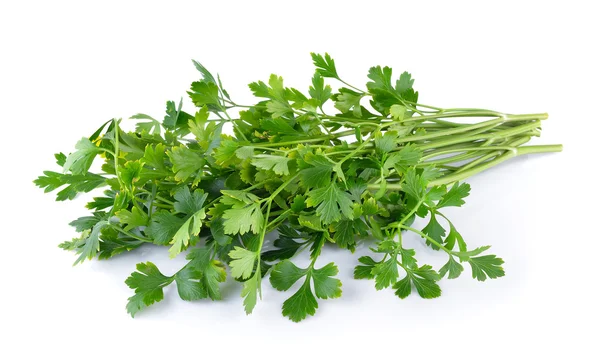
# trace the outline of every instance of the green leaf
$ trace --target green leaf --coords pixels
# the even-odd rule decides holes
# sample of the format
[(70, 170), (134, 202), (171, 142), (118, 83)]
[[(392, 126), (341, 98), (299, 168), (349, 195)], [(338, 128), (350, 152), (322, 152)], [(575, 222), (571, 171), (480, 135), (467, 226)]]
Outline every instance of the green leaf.
[(227, 210), (223, 213), (225, 234), (244, 234), (250, 231), (257, 234), (262, 227), (264, 220), (262, 212), (258, 203), (254, 203), (241, 208), (232, 208)]
[(451, 255), (450, 254), (448, 262), (441, 268), (440, 267), (439, 273), (442, 278), (448, 273), (448, 279), (453, 279), (458, 278), (464, 269), (462, 265), (454, 260), (453, 256)]
[(255, 272), (255, 275), (250, 278), (243, 283), (243, 287), (241, 293), (241, 297), (245, 298), (243, 302), (246, 314), (250, 314), (253, 310), (257, 302), (258, 294), (260, 287), (260, 274)]
[(400, 151), (393, 153), (389, 155), (384, 163), (384, 168), (388, 169), (394, 167), (397, 169), (398, 173), (404, 173), (407, 171), (408, 167), (416, 165), (419, 163), (422, 155), (422, 151), (418, 147), (414, 145), (408, 145), (403, 147)]
[(411, 280), (410, 276), (407, 275), (402, 279), (398, 281), (393, 285), (393, 289), (395, 289), (395, 294), (402, 299), (406, 298), (410, 295), (412, 291)]
[(175, 174), (175, 179), (181, 182), (186, 181), (190, 176), (195, 175), (203, 168), (206, 163), (204, 157), (195, 151), (191, 150), (184, 146), (180, 146), (174, 147), (167, 153), (173, 165), (172, 169)]
[(202, 221), (206, 216), (204, 209), (202, 208), (197, 212), (190, 216), (177, 231), (169, 243), (172, 244), (171, 248), (169, 250), (169, 257), (173, 258), (186, 249), (190, 242), (191, 237), (198, 236), (202, 225)]
[(219, 90), (217, 86), (214, 82), (198, 81), (191, 84), (191, 89), (188, 93), (190, 97), (193, 102), (197, 107), (201, 107), (205, 105), (213, 105), (220, 106)]
[(188, 120), (188, 126), (191, 132), (196, 138), (200, 146), (206, 154), (210, 155), (213, 149), (217, 148), (220, 145), (222, 129), (225, 121), (208, 121), (209, 114), (208, 107), (204, 106), (199, 110), (197, 111), (193, 119)]
[(123, 166), (119, 167), (119, 174), (122, 182), (126, 189), (130, 192), (135, 188), (135, 183), (139, 180), (142, 170), (142, 166), (141, 162), (137, 161), (127, 161)]
[(100, 221), (95, 224), (91, 231), (89, 236), (85, 240), (85, 244), (82, 246), (76, 249), (77, 253), (79, 256), (76, 260), (73, 265), (76, 265), (83, 262), (86, 258), (91, 259), (95, 257), (100, 248), (100, 237), (99, 239), (101, 229), (105, 226), (108, 225), (108, 221)]
[(96, 155), (102, 152), (102, 148), (98, 147), (87, 138), (83, 138), (78, 141), (75, 147), (77, 151), (70, 154), (66, 159), (62, 169), (66, 172), (69, 171), (74, 175), (85, 175), (90, 168)]
[(176, 216), (166, 211), (160, 211), (153, 214), (151, 224), (146, 228), (145, 232), (151, 239), (152, 237), (154, 243), (160, 245), (166, 245), (171, 241), (174, 236), (180, 229), (187, 220)]
[(100, 221), (100, 218), (96, 216), (85, 216), (77, 219), (69, 223), (69, 225), (75, 227), (75, 228), (77, 232), (82, 232), (88, 229), (90, 229), (96, 224)]
[(334, 224), (334, 229), (335, 231), (333, 239), (338, 246), (342, 248), (351, 248), (355, 245), (354, 234), (354, 221), (352, 220), (344, 219)]
[(166, 149), (165, 145), (159, 143), (154, 146), (150, 144), (146, 145), (143, 158), (142, 159), (143, 163), (153, 168), (158, 171), (166, 173), (167, 171), (165, 163), (166, 159)]
[[(432, 211), (428, 224), (421, 231), (426, 234), (438, 243), (443, 245), (443, 239), (445, 235), (446, 231), (440, 224), (437, 220), (436, 216)], [(433, 249), (437, 250), (440, 248), (428, 242), (427, 240), (427, 244), (432, 246)]]
[(309, 315), (314, 315), (318, 306), (316, 299), (311, 290), (309, 280), (306, 280), (305, 282), (296, 293), (289, 298), (283, 303), (282, 314), (294, 322), (298, 322), (304, 319)]
[(402, 185), (402, 190), (417, 200), (421, 200), (425, 193), (426, 185), (421, 175), (418, 175), (415, 168), (411, 167), (406, 171), (405, 176), (404, 182)]
[(479, 281), (485, 281), (487, 278), (494, 279), (504, 276), (505, 272), (501, 266), (504, 262), (501, 258), (499, 258), (494, 255), (484, 255), (486, 256), (474, 257), (470, 257), (468, 261), (471, 266), (472, 270), (472, 277), (477, 279)]
[(317, 100), (320, 106), (321, 106), (331, 97), (332, 91), (330, 86), (324, 84), (324, 79), (321, 74), (317, 71), (314, 75), (312, 79), (312, 85), (309, 89), (309, 95), (313, 98)]
[(191, 267), (196, 271), (201, 273), (202, 275), (199, 279), (206, 292), (207, 296), (213, 300), (220, 300), (221, 296), (219, 284), (225, 282), (226, 278), (226, 273), (225, 266), (220, 261), (211, 259), (211, 251), (207, 248), (197, 248), (191, 249), (186, 258), (190, 261), (187, 266)]
[(219, 145), (215, 150), (214, 157), (217, 163), (223, 167), (227, 167), (240, 160), (237, 157), (236, 152), (239, 147), (239, 143), (231, 138), (223, 136), (224, 137), (221, 141)]
[(325, 53), (325, 56), (311, 52), (311, 56), (315, 66), (317, 67), (317, 71), (322, 77), (339, 79), (335, 65), (334, 61), (328, 53)]
[(272, 243), (276, 249), (264, 252), (261, 254), (261, 258), (265, 261), (269, 261), (282, 260), (290, 258), (296, 253), (305, 242), (297, 242), (293, 239), (306, 238), (305, 235), (299, 233), (290, 227), (283, 225), (278, 227), (279, 237)]
[(432, 267), (428, 265), (422, 265), (419, 269), (412, 271), (411, 276), (412, 282), (420, 296), (427, 299), (436, 298), (441, 295), (441, 290), (439, 286), (436, 282), (440, 279), (438, 273), (432, 269)]
[(161, 125), (159, 121), (148, 115), (139, 113), (138, 114), (131, 116), (130, 119), (144, 119), (151, 120), (148, 122), (137, 122), (135, 126), (136, 132), (143, 133), (160, 135), (161, 131)]
[(133, 317), (142, 309), (162, 300), (164, 296), (163, 291), (163, 287), (167, 286), (173, 281), (173, 277), (168, 277), (162, 274), (154, 264), (150, 262), (139, 263), (135, 266), (137, 271), (132, 273), (125, 282), (130, 288), (135, 290), (135, 295), (128, 298), (127, 311)]
[(467, 183), (461, 183), (460, 185), (456, 181), (451, 188), (441, 199), (438, 203), (436, 207), (439, 208), (454, 206), (459, 207), (465, 203), (464, 198), (468, 196), (470, 192), (470, 185)]
[(238, 158), (244, 160), (244, 159), (253, 158), (255, 154), (254, 153), (254, 147), (250, 146), (244, 146), (239, 148), (238, 148), (235, 153)]
[(298, 213), (302, 211), (306, 208), (305, 198), (304, 197), (300, 195), (296, 195), (290, 207), (295, 213)]
[(327, 160), (328, 159), (321, 155), (314, 155), (309, 153), (305, 157), (305, 161), (310, 167), (305, 168), (300, 171), (301, 184), (308, 189), (312, 188), (325, 187), (331, 182), (331, 175), (333, 171), (333, 164)]
[(372, 81), (367, 83), (367, 88), (371, 91), (376, 90), (374, 91), (380, 90), (391, 91), (392, 89), (391, 81), (392, 69), (388, 67), (375, 66), (370, 68), (368, 76)]
[(375, 278), (376, 285), (375, 286), (377, 290), (389, 287), (391, 284), (395, 283), (398, 277), (398, 270), (397, 266), (396, 257), (392, 255), (392, 257), (385, 261), (375, 265), (372, 271), (372, 274)]
[(376, 132), (374, 140), (376, 149), (380, 153), (388, 153), (397, 147), (396, 141), (398, 140), (398, 136), (397, 132), (393, 131), (387, 131), (382, 136), (381, 132)]
[(174, 276), (177, 287), (178, 293), (182, 300), (191, 301), (205, 298), (207, 297), (207, 293), (201, 280), (203, 276), (203, 273), (190, 266), (186, 266)]
[(354, 269), (354, 279), (373, 279), (374, 277), (373, 270), (377, 262), (368, 256), (362, 256), (357, 260), (364, 265), (357, 265)]
[(401, 261), (403, 266), (411, 269), (413, 268), (417, 268), (417, 261), (415, 257), (416, 253), (414, 249), (412, 249), (400, 248)]
[(406, 71), (402, 73), (400, 77), (396, 82), (395, 90), (399, 93), (401, 94), (406, 93), (407, 90), (411, 90), (414, 83), (414, 79), (411, 78), (411, 74)]
[(192, 60), (193, 63), (197, 70), (202, 74), (203, 80), (203, 81), (216, 84), (217, 82), (212, 74), (200, 63), (194, 60)]
[(225, 246), (232, 242), (232, 237), (225, 234), (224, 230), (223, 219), (221, 218), (213, 218), (210, 223), (210, 228), (211, 234), (213, 238), (220, 246)]
[(351, 113), (358, 118), (362, 117), (362, 111), (360, 103), (361, 100), (364, 95), (349, 89), (345, 88), (340, 88), (338, 93), (331, 98), (334, 100), (334, 107), (341, 111), (343, 113)]
[(402, 105), (395, 104), (390, 107), (390, 115), (395, 119), (401, 121), (403, 120), (406, 114), (406, 107)]
[(259, 82), (254, 82), (249, 84), (249, 89), (253, 92), (254, 96), (258, 97), (267, 98), (271, 98), (271, 94), (269, 92), (269, 87), (262, 81), (257, 81)]
[(426, 194), (426, 203), (431, 204), (433, 207), (433, 202), (436, 201), (440, 200), (446, 193), (446, 188), (445, 184), (440, 186), (436, 186), (430, 187)]
[(462, 253), (467, 251), (467, 246), (463, 238), (460, 233), (456, 230), (454, 226), (450, 223), (450, 232), (449, 232), (447, 237), (446, 237), (444, 246), (448, 249), (452, 250), (453, 249), (454, 249), (456, 243), (458, 242), (459, 249)]
[(166, 114), (163, 121), (163, 126), (168, 129), (178, 129), (185, 128), (188, 122), (192, 117), (186, 113), (181, 110), (183, 103), (181, 99), (177, 108), (174, 101), (167, 101), (166, 106)]
[(278, 118), (283, 117), (288, 114), (292, 113), (292, 109), (287, 102), (277, 101), (268, 101), (266, 105), (266, 107), (267, 111), (271, 113), (273, 118)]
[(192, 194), (188, 186), (184, 186), (177, 190), (174, 196), (175, 199), (174, 208), (176, 212), (185, 214), (192, 215), (199, 211), (203, 209), (204, 203), (208, 195), (203, 190), (199, 189), (195, 190)]
[(311, 273), (316, 296), (321, 299), (336, 298), (341, 296), (342, 292), (341, 288), (342, 284), (340, 280), (332, 277), (338, 274), (339, 271), (337, 267), (334, 263), (328, 263), (327, 265), (319, 269), (313, 269)]
[[(259, 201), (259, 198), (255, 195), (249, 192), (244, 191), (240, 190), (221, 190), (221, 193), (225, 196), (221, 198), (221, 202), (224, 203), (234, 205), (236, 200), (237, 201), (247, 204), (252, 204)], [(230, 202), (230, 198), (234, 200)]]
[(373, 215), (378, 213), (379, 211), (379, 207), (375, 198), (370, 198), (366, 200), (365, 200), (363, 204), (362, 205), (363, 214), (367, 216)]
[(285, 291), (291, 288), (292, 285), (307, 274), (307, 269), (298, 268), (295, 264), (290, 261), (286, 259), (278, 263), (272, 268), (270, 276), (270, 282), (274, 288), (280, 291)]
[(57, 153), (54, 155), (56, 160), (57, 165), (61, 167), (63, 167), (66, 161), (67, 157), (64, 153), (60, 152), (62, 153)]
[(118, 211), (114, 214), (119, 218), (120, 223), (125, 225), (124, 230), (129, 231), (135, 228), (142, 226), (147, 226), (149, 219), (147, 214), (136, 207), (133, 207), (131, 211), (124, 209)]
[(279, 118), (273, 118), (269, 119), (261, 119), (260, 124), (263, 129), (274, 135), (286, 135), (295, 136), (300, 135), (300, 132), (296, 131), (285, 119)]
[(288, 166), (288, 162), (290, 161), (290, 158), (279, 156), (262, 154), (253, 156), (252, 163), (255, 167), (266, 170), (273, 170), (276, 174), (281, 175), (289, 175), (290, 173)]
[(407, 275), (401, 280), (395, 283), (393, 287), (396, 291), (395, 294), (402, 299), (406, 298), (412, 292), (411, 283), (416, 289), (419, 295), (423, 298), (429, 299), (439, 297), (441, 294), (441, 290), (436, 281), (440, 279), (438, 273), (433, 270), (431, 266), (427, 265), (424, 265), (419, 268), (414, 270), (407, 270)]
[(312, 207), (317, 207), (316, 212), (317, 214), (326, 225), (337, 221), (342, 218), (342, 214), (347, 218), (352, 218), (352, 202), (350, 196), (347, 192), (341, 190), (336, 183), (332, 182), (328, 187), (314, 189), (308, 193), (308, 198), (306, 202), (307, 206)]
[(229, 256), (232, 260), (229, 264), (231, 268), (231, 273), (233, 277), (241, 279), (245, 279), (249, 278), (252, 274), (254, 267), (255, 262), (258, 257), (258, 253), (236, 246), (235, 246), (233, 250), (229, 252)]

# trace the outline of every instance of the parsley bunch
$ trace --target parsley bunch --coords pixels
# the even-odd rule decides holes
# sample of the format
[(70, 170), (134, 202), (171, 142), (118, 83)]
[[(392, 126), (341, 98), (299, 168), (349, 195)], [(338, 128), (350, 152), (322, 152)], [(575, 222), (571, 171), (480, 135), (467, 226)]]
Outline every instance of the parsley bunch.
[[(308, 94), (286, 86), (278, 75), (248, 85), (258, 100), (253, 106), (236, 104), (216, 77), (198, 62), (194, 62), (202, 78), (192, 83), (188, 95), (199, 110), (192, 114), (182, 111), (182, 103), (168, 102), (163, 121), (138, 113), (134, 132), (123, 131), (120, 120), (109, 120), (90, 136), (82, 138), (68, 156), (61, 153), (54, 155), (62, 171), (47, 171), (34, 182), (47, 192), (58, 190), (57, 201), (74, 199), (78, 194), (106, 186), (106, 190), (86, 205), (92, 214), (70, 222), (80, 236), (59, 246), (77, 252), (76, 264), (92, 258), (107, 259), (145, 245), (167, 246), (170, 258), (186, 253), (187, 264), (173, 275), (165, 275), (152, 262), (140, 263), (125, 283), (134, 290), (126, 309), (133, 317), (138, 311), (163, 299), (163, 288), (174, 283), (182, 300), (221, 299), (220, 286), (229, 275), (243, 284), (241, 292), (246, 313), (251, 313), (261, 295), (262, 280), (268, 273), (270, 284), (277, 290), (286, 291), (299, 282), (299, 289), (283, 303), (283, 315), (296, 322), (316, 313), (320, 300), (341, 297), (343, 284), (336, 277), (339, 268), (333, 263), (317, 264), (320, 254), (331, 245), (354, 251), (358, 241), (368, 242), (374, 254), (360, 257), (354, 271), (355, 279), (373, 279), (377, 290), (392, 287), (397, 297), (404, 298), (414, 292), (425, 299), (441, 296), (440, 279), (459, 277), (467, 264), (478, 281), (504, 276), (503, 260), (487, 252), (489, 246), (470, 249), (443, 209), (462, 206), (471, 186), (459, 181), (516, 156), (533, 153), (561, 151), (561, 145), (523, 146), (534, 136), (538, 136), (545, 114), (516, 115), (481, 109), (463, 108), (445, 109), (420, 103), (410, 73), (404, 72), (394, 81), (390, 67), (371, 67), (365, 89), (352, 86), (339, 77), (334, 60), (328, 55), (311, 54), (316, 70)], [(433, 250), (446, 253), (449, 261), (437, 270), (416, 260), (414, 248), (404, 247), (403, 236), (418, 235)], [(311, 263), (305, 268), (298, 267), (292, 259), (308, 248)], [(416, 217), (429, 218), (426, 226), (420, 229), (413, 224)], [(324, 79), (333, 79), (344, 85), (335, 91)], [(93, 162), (99, 158), (103, 161), (100, 171), (90, 172)], [(280, 234), (271, 244), (266, 235), (274, 230)], [(232, 124), (233, 135), (223, 134), (225, 124)]]

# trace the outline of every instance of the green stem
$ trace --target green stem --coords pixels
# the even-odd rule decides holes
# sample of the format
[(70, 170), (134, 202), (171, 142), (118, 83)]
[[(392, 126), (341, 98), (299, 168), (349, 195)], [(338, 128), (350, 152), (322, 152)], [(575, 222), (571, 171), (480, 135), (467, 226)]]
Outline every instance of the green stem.
[(536, 153), (558, 152), (562, 152), (562, 145), (540, 145), (538, 146), (526, 146), (518, 147), (516, 151), (510, 151), (492, 160), (471, 168), (465, 171), (454, 173), (437, 179), (430, 182), (428, 186), (433, 186), (452, 183), (463, 180), (487, 169), (495, 166), (507, 160), (517, 156)]
[(294, 145), (302, 143), (306, 143), (319, 142), (332, 139), (350, 135), (354, 134), (354, 130), (347, 130), (349, 131), (344, 131), (336, 133), (330, 136), (330, 135), (319, 136), (300, 140), (289, 141), (283, 142), (259, 142), (259, 144), (264, 147), (281, 147), (290, 145)]
[(423, 203), (425, 199), (426, 198), (421, 198), (419, 201), (409, 213), (400, 220), (397, 225), (399, 227), (403, 225), (406, 221), (407, 220), (416, 213)]
[(465, 142), (488, 139), (506, 137), (512, 136), (527, 132), (540, 126), (541, 124), (539, 120), (505, 130), (487, 134), (468, 136), (450, 136), (446, 139), (438, 142), (431, 142), (424, 145), (418, 145), (423, 150), (441, 147), (442, 146), (455, 144)]
[(124, 230), (120, 227), (116, 225), (110, 224), (109, 225), (110, 227), (132, 238), (145, 242), (149, 243), (153, 243), (153, 240), (152, 240), (148, 238), (139, 236)]
[(426, 234), (414, 228), (409, 226), (399, 225), (399, 227), (415, 233), (418, 234), (424, 238), (432, 244), (436, 246), (440, 249), (441, 249), (452, 256), (452, 252), (441, 244)]

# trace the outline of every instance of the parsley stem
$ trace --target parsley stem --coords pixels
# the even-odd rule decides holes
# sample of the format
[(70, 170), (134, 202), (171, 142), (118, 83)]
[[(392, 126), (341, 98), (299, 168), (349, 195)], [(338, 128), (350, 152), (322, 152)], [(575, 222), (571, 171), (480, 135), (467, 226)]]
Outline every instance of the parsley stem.
[(151, 239), (144, 237), (139, 236), (132, 233), (123, 229), (117, 225), (109, 224), (110, 227), (118, 231), (119, 232), (124, 234), (132, 238), (145, 242), (149, 243), (153, 243), (153, 241)]
[(319, 142), (332, 139), (350, 135), (354, 134), (354, 130), (347, 130), (349, 131), (344, 131), (332, 134), (331, 136), (329, 135), (320, 136), (299, 140), (290, 141), (282, 142), (259, 142), (260, 145), (264, 147), (280, 147), (290, 145), (294, 145), (302, 143), (306, 143)]
[(298, 175), (298, 173), (296, 173), (288, 179), (279, 187), (272, 193), (270, 197), (267, 198), (268, 201), (272, 201), (277, 195), (291, 183), (295, 180)]
[(468, 136), (458, 136), (456, 135), (450, 136), (438, 142), (432, 142), (422, 145), (418, 146), (423, 150), (438, 148), (442, 146), (449, 145), (477, 140), (498, 138), (511, 136), (527, 132), (540, 126), (541, 124), (539, 120), (532, 122), (528, 123), (505, 130), (494, 133), (479, 134)]
[(536, 153), (558, 152), (562, 152), (562, 145), (537, 145), (535, 146), (526, 146), (518, 147), (516, 151), (509, 151), (491, 161), (486, 162), (461, 172), (457, 172), (434, 180), (429, 182), (429, 186), (432, 186), (451, 183), (463, 180), (491, 167), (495, 166), (507, 160), (517, 156)]
[[(172, 205), (175, 203), (158, 195), (155, 195), (155, 198), (164, 202), (168, 204)], [(139, 191), (144, 193), (152, 195), (153, 193), (142, 188), (143, 189), (139, 189)]]
[(336, 77), (337, 80), (349, 87), (359, 92), (364, 95), (366, 95), (368, 94), (364, 91), (346, 82), (340, 78), (338, 77)]
[(399, 227), (403, 225), (408, 219), (416, 213), (423, 203), (425, 199), (424, 195), (413, 208), (410, 212), (401, 219), (396, 226)]
[(485, 151), (502, 150), (517, 151), (517, 147), (509, 146), (484, 146), (486, 147), (472, 148), (474, 147), (458, 148), (449, 150), (439, 151), (434, 151), (436, 152), (422, 157), (422, 160), (424, 160), (442, 155), (452, 153), (458, 152), (477, 151)]
[(279, 213), (279, 216), (277, 217), (269, 223), (267, 230), (269, 232), (276, 228), (279, 223), (280, 222), (286, 219), (291, 211), (291, 209), (288, 209), (284, 211), (274, 211), (270, 213), (270, 215), (274, 215), (278, 213)]
[(423, 232), (416, 229), (412, 227), (403, 225), (398, 225), (399, 227), (410, 231), (420, 235), (422, 237), (431, 243), (444, 251), (449, 254), (452, 255), (451, 251), (435, 240)]

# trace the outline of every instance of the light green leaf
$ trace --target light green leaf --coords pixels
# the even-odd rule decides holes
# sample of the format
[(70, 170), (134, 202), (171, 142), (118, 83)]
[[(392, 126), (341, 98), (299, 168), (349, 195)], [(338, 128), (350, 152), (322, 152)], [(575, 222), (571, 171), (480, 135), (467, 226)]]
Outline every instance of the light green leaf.
[(235, 246), (233, 250), (229, 252), (229, 256), (232, 260), (229, 264), (231, 268), (231, 273), (233, 277), (241, 279), (245, 279), (249, 278), (252, 274), (254, 267), (255, 262), (258, 257), (258, 253), (236, 246)]
[(182, 145), (183, 146), (174, 147), (167, 153), (173, 165), (173, 171), (175, 174), (175, 179), (181, 182), (186, 181), (190, 176), (194, 175), (204, 167), (206, 161), (202, 155)]
[(77, 248), (77, 252), (79, 256), (73, 265), (76, 265), (82, 262), (86, 259), (91, 259), (95, 257), (100, 248), (100, 243), (99, 239), (101, 229), (105, 226), (108, 225), (108, 221), (100, 221), (95, 224), (91, 231), (89, 236), (85, 240), (85, 244), (82, 246)]
[(63, 168), (64, 172), (70, 171), (74, 175), (85, 175), (91, 166), (96, 155), (102, 152), (102, 148), (98, 147), (87, 138), (83, 138), (78, 141), (75, 147), (77, 151), (70, 154), (66, 159)]
[(263, 215), (260, 208), (260, 204), (254, 203), (241, 208), (232, 208), (227, 210), (223, 213), (225, 234), (244, 234), (250, 231), (257, 234), (262, 227), (264, 220)]
[(281, 175), (288, 175), (290, 174), (288, 166), (290, 159), (286, 157), (262, 154), (254, 156), (252, 160), (252, 164), (258, 168), (266, 170), (273, 170), (276, 174)]
[(260, 274), (255, 272), (255, 275), (250, 278), (243, 283), (243, 287), (241, 292), (241, 296), (245, 299), (243, 302), (246, 314), (251, 314), (257, 302), (258, 297), (258, 293), (260, 290)]
[(120, 223), (125, 225), (124, 230), (129, 231), (135, 228), (142, 226), (146, 226), (149, 220), (148, 216), (145, 212), (141, 211), (136, 207), (133, 207), (131, 211), (124, 209), (117, 211), (115, 214), (120, 221)]

